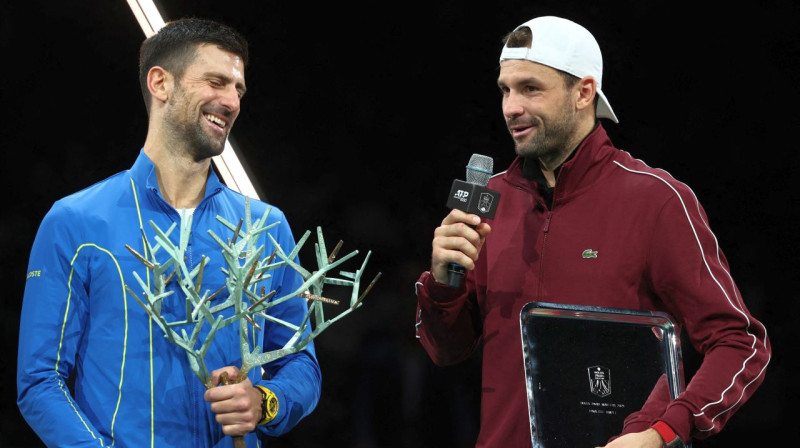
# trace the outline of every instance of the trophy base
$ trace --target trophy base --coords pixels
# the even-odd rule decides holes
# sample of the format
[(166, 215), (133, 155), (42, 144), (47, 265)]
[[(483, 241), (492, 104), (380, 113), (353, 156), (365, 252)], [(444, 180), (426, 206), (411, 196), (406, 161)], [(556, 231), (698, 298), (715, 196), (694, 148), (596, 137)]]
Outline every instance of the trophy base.
[(521, 329), (532, 446), (536, 448), (565, 448), (603, 446), (613, 437), (621, 433), (625, 418), (642, 408), (651, 396), (669, 396), (668, 401), (674, 399), (684, 388), (680, 347), (673, 320), (665, 313), (532, 302), (524, 306), (521, 312)]

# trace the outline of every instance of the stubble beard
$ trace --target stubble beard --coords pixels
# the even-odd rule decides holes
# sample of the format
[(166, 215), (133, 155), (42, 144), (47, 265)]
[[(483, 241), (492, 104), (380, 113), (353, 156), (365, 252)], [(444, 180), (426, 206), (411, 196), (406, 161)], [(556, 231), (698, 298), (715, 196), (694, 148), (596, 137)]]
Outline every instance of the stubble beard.
[(568, 145), (577, 126), (578, 119), (577, 114), (571, 106), (565, 101), (562, 105), (561, 110), (554, 114), (552, 118), (546, 117), (533, 117), (537, 130), (530, 140), (515, 143), (515, 150), (518, 155), (527, 158), (544, 159), (556, 159), (567, 152), (572, 150)]
[[(172, 141), (179, 147), (185, 148), (185, 153), (197, 162), (219, 155), (223, 152), (228, 133), (226, 129), (224, 136), (215, 138), (208, 134), (200, 120), (205, 120), (204, 116), (193, 117), (187, 104), (187, 98), (182, 87), (178, 86), (177, 94), (170, 99), (170, 108), (164, 118), (165, 124)], [(185, 112), (186, 116), (181, 116), (181, 111)]]

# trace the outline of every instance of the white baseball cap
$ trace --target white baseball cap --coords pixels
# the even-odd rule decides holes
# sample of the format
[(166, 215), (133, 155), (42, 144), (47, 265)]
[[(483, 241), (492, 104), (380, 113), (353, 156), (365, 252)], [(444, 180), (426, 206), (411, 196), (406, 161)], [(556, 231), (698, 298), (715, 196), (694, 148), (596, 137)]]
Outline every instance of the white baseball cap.
[(524, 27), (530, 27), (532, 34), (532, 43), (530, 48), (525, 47), (515, 48), (503, 47), (500, 57), (500, 61), (511, 59), (523, 59), (538, 63), (566, 72), (579, 78), (591, 76), (596, 80), (599, 99), (596, 111), (597, 118), (607, 118), (617, 123), (619, 122), (601, 88), (602, 82), (603, 61), (599, 46), (592, 34), (582, 26), (566, 19), (552, 16), (543, 16), (528, 21), (518, 26), (515, 30)]

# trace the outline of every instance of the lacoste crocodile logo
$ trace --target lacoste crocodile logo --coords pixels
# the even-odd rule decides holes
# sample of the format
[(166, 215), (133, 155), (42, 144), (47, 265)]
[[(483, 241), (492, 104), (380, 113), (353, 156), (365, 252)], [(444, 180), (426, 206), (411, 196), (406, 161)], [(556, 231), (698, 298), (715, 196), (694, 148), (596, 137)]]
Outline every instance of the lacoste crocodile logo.
[(586, 259), (591, 258), (597, 258), (598, 256), (598, 251), (596, 250), (589, 249), (585, 249), (582, 254), (582, 258)]

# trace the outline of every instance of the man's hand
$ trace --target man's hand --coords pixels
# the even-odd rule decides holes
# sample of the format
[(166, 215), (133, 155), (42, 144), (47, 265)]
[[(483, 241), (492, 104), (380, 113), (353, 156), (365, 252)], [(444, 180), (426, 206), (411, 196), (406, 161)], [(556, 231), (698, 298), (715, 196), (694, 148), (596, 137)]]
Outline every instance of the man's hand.
[[(217, 422), (222, 425), (223, 433), (230, 436), (242, 436), (254, 430), (262, 418), (261, 397), (260, 391), (253, 386), (249, 378), (245, 378), (242, 382), (225, 385), (221, 385), (207, 389), (203, 398), (210, 403), (211, 410), (215, 413)], [(224, 372), (229, 378), (236, 378), (239, 372), (236, 367), (228, 366), (211, 372), (211, 384), (218, 385)]]
[(661, 437), (655, 429), (649, 428), (647, 430), (636, 433), (630, 433), (617, 438), (603, 447), (596, 447), (599, 448), (660, 448), (664, 445)]
[(479, 216), (466, 213), (454, 208), (443, 220), (440, 226), (435, 229), (432, 244), (431, 274), (436, 281), (446, 284), (448, 263), (455, 262), (469, 270), (473, 270), (486, 236), (491, 232), (491, 227), (486, 223), (482, 223)]

